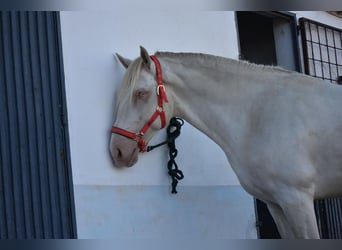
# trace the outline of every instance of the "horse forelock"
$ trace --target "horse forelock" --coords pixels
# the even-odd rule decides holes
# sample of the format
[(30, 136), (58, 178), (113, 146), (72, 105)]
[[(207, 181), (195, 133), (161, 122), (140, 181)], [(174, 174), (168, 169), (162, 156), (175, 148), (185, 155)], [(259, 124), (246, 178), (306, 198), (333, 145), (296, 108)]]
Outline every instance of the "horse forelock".
[(122, 83), (118, 92), (117, 99), (117, 103), (120, 103), (127, 94), (128, 92), (129, 94), (130, 101), (132, 100), (133, 92), (142, 69), (142, 59), (139, 57), (130, 64), (125, 73)]

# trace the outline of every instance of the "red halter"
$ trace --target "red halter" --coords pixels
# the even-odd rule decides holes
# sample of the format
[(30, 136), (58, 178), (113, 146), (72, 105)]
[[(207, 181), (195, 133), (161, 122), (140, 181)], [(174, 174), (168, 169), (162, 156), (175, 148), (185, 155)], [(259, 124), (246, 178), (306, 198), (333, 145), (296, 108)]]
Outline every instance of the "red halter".
[(149, 57), (154, 61), (156, 70), (157, 84), (157, 88), (158, 104), (156, 110), (149, 120), (138, 133), (133, 133), (129, 131), (113, 126), (111, 130), (112, 133), (118, 134), (128, 138), (136, 141), (141, 152), (145, 152), (147, 149), (147, 144), (143, 138), (145, 134), (157, 118), (160, 117), (161, 123), (161, 129), (166, 126), (166, 119), (164, 110), (163, 103), (168, 101), (166, 94), (164, 85), (162, 79), (162, 73), (160, 63), (156, 56), (153, 55)]

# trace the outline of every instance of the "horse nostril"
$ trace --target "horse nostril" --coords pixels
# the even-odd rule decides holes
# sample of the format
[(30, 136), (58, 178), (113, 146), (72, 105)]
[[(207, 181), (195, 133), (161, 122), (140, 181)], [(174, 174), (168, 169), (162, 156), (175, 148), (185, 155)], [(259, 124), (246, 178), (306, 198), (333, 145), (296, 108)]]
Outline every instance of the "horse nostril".
[(137, 161), (138, 155), (139, 150), (135, 141), (131, 140), (122, 140), (124, 139), (116, 141), (113, 140), (111, 141), (110, 150), (111, 157), (116, 168), (117, 167), (128, 167), (133, 166), (136, 161)]
[(118, 147), (117, 149), (117, 155), (118, 159), (121, 159), (122, 157), (122, 153), (120, 149)]

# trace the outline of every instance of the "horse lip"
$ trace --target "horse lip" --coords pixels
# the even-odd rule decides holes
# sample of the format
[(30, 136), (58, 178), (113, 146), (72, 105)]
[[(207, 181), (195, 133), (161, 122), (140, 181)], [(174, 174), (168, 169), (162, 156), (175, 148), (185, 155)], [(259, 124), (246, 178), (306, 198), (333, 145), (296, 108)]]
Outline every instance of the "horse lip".
[(129, 168), (135, 165), (135, 164), (138, 160), (138, 148), (135, 148), (132, 152), (132, 153), (129, 160), (125, 162), (126, 161), (114, 160), (114, 165), (118, 167), (125, 167)]
[(138, 158), (138, 148), (135, 148), (132, 153), (129, 161), (127, 167), (132, 167), (137, 162)]
[(136, 159), (132, 160), (134, 159), (131, 160), (127, 163), (125, 163), (121, 161), (114, 160), (114, 166), (120, 168), (125, 167), (129, 168), (132, 167), (137, 161), (137, 157)]

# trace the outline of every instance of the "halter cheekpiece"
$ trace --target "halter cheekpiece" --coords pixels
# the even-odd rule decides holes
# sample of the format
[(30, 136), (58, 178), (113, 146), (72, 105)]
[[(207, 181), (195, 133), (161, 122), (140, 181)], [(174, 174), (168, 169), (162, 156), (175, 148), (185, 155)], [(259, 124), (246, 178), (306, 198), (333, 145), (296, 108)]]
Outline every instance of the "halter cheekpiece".
[(156, 110), (153, 114), (148, 121), (139, 132), (135, 133), (126, 130), (118, 127), (112, 127), (111, 132), (117, 134), (121, 135), (128, 138), (136, 141), (140, 150), (140, 152), (144, 152), (148, 151), (147, 143), (143, 138), (146, 133), (151, 126), (158, 117), (160, 117), (161, 123), (161, 129), (166, 126), (166, 120), (164, 108), (164, 102), (168, 102), (163, 81), (162, 80), (162, 72), (160, 63), (156, 56), (153, 55), (149, 57), (154, 61), (156, 70), (157, 83), (156, 92), (158, 99)]

